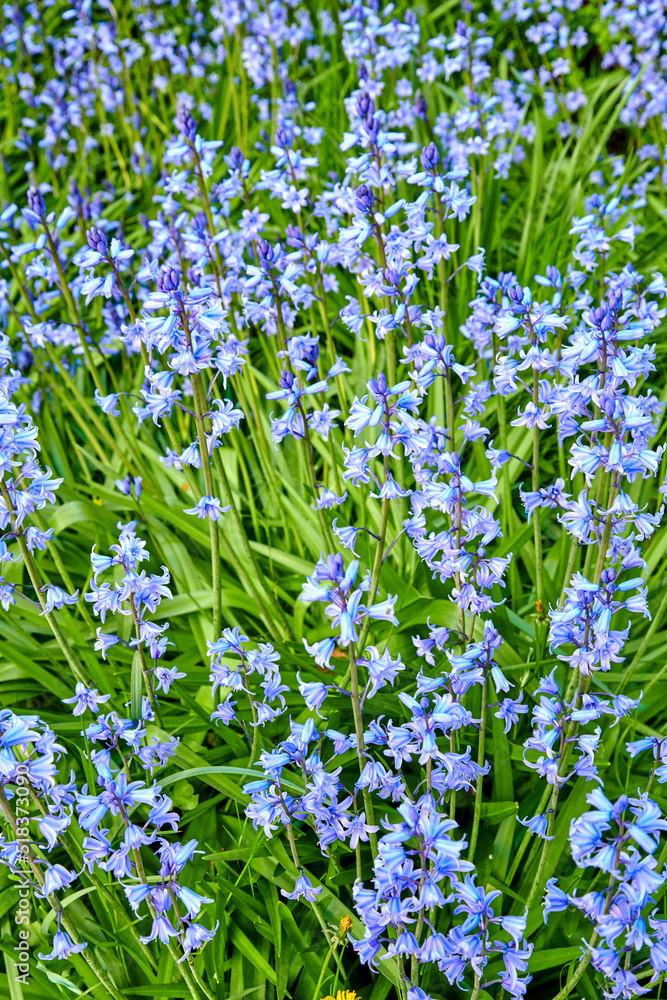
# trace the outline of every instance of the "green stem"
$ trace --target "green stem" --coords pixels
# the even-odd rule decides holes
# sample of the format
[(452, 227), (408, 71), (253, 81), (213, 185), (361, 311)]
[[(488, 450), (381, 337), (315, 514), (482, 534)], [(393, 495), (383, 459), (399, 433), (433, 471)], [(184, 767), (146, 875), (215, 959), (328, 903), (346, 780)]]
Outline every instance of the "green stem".
[(88, 343), (65, 275), (55, 242), (46, 223), (44, 227), (51, 256), (55, 265), (60, 281), (61, 291), (68, 307), (72, 324), (77, 329), (87, 365), (96, 388), (104, 395), (104, 390), (96, 367), (93, 361)]
[[(29, 844), (25, 842), (23, 834), (19, 829), (15, 815), (6, 796), (4, 789), (0, 789), (0, 805), (6, 818), (22, 848), (23, 854), (26, 858), (36, 880), (40, 886), (44, 886), (44, 875), (38, 863), (37, 858)], [(116, 1000), (123, 1000), (123, 996), (109, 977), (96, 958), (92, 947), (88, 946), (81, 952), (81, 957), (88, 965), (105, 990)], [(45, 897), (57, 916), (74, 944), (81, 944), (82, 940), (77, 931), (57, 897), (52, 893)]]
[[(478, 1000), (481, 989), (481, 980), (482, 978), (481, 973), (475, 970), (474, 977), (474, 982), (473, 989), (470, 996), (470, 1000)], [(485, 929), (482, 941), (482, 960), (486, 953), (487, 944), (486, 933)]]
[[(302, 870), (302, 866), (300, 861), (296, 844), (291, 816), (285, 804), (282, 792), (280, 795), (284, 810), (289, 818), (287, 825), (288, 840), (293, 862), (298, 872)], [(313, 910), (323, 931), (328, 934), (329, 929), (315, 902), (312, 900), (311, 905)]]
[[(385, 545), (390, 501), (386, 498), (382, 500), (380, 532), (371, 577), (371, 585), (365, 607), (369, 608), (374, 604), (379, 584), (379, 580), (382, 567)], [(370, 630), (372, 619), (367, 615), (357, 646), (357, 656), (361, 656), (365, 648), (365, 644)], [(351, 677), (351, 670), (349, 665), (339, 686), (345, 688)], [(388, 465), (388, 458), (385, 458), (385, 476)]]
[[(540, 508), (539, 507), (533, 512), (534, 537), (536, 568), (536, 603), (538, 615), (542, 616), (544, 612), (543, 593), (543, 557)], [(536, 423), (533, 429), (532, 483), (532, 492), (538, 492), (540, 487), (540, 472), (539, 463), (540, 455), (539, 428)], [(533, 373), (533, 390), (532, 399), (533, 403), (537, 408), (539, 400), (539, 372), (534, 368)], [(536, 642), (537, 640), (537, 628), (536, 630)]]
[(317, 983), (313, 995), (313, 1000), (320, 1000), (320, 991), (328, 968), (329, 962), (336, 948), (337, 941), (335, 937), (325, 957)]
[[(262, 608), (262, 603), (259, 595), (245, 569), (236, 557), (223, 533), (219, 538), (222, 552), (227, 562), (236, 569), (241, 581), (255, 600), (259, 608)], [(174, 428), (170, 420), (165, 418), (163, 425), (166, 431), (170, 446), (173, 450), (178, 451), (181, 447), (176, 436)], [(185, 473), (189, 488), (195, 492), (198, 487), (190, 469), (186, 469)], [(267, 616), (266, 625), (271, 631), (271, 618)]]
[(554, 998), (554, 1000), (565, 1000), (569, 995), (584, 974), (592, 958), (592, 953), (591, 949), (595, 947), (599, 939), (599, 935), (596, 930), (592, 936), (587, 950), (570, 978), (565, 985)]
[[(557, 776), (562, 777), (566, 774), (569, 757), (573, 747), (573, 740), (579, 729), (579, 722), (571, 722), (566, 733), (561, 733), (560, 762)], [(551, 841), (545, 839), (540, 857), (537, 871), (526, 904), (529, 913), (536, 897), (543, 887), (542, 882), (544, 873), (547, 866)], [(594, 583), (599, 583), (611, 537), (612, 523), (612, 515), (608, 513), (600, 545), (594, 579)], [(547, 832), (547, 838), (553, 834), (560, 787), (557, 783), (553, 786)], [(579, 707), (586, 687), (587, 681), (582, 674), (578, 674), (577, 696), (575, 706)], [(614, 496), (617, 486), (617, 473), (613, 472), (611, 477), (609, 507), (613, 504)], [(588, 627), (584, 644), (588, 643)]]
[[(419, 896), (423, 889), (426, 880), (427, 864), (422, 844), (420, 843), (421, 874), (418, 889), (416, 895)], [(410, 974), (412, 983), (417, 986), (419, 982), (419, 958), (416, 952), (412, 954), (411, 961)], [(419, 945), (421, 942), (421, 934), (424, 924), (424, 909), (420, 909), (419, 915), (415, 931), (415, 939)], [(428, 784), (430, 793), (430, 770), (431, 760), (429, 759), (426, 766), (429, 770), (429, 777)], [(433, 870), (433, 863), (431, 863), (431, 870)]]
[[(620, 694), (624, 689), (636, 671), (641, 662), (642, 658), (648, 647), (653, 636), (658, 629), (661, 622), (667, 606), (667, 588), (666, 588), (659, 607), (653, 617), (650, 625), (638, 649), (621, 682), (618, 692)], [(647, 697), (653, 686), (661, 680), (667, 670), (667, 661), (662, 668), (654, 675), (644, 691), (644, 697)]]
[[(609, 544), (611, 537), (613, 515), (608, 512), (605, 522), (602, 538), (600, 544), (594, 577), (594, 583), (598, 584), (600, 581)], [(614, 471), (611, 476), (610, 483), (609, 499), (607, 504), (608, 508), (612, 507), (617, 490), (617, 472)]]
[[(299, 400), (298, 407), (302, 417), (304, 432), (304, 444), (306, 457), (314, 500), (317, 500), (317, 491), (315, 470), (307, 418), (302, 404)], [(324, 511), (320, 509), (318, 513), (319, 520), (324, 542), (328, 552), (334, 552), (334, 547), (333, 538), (330, 527), (324, 515)]]
[[(76, 588), (64, 563), (57, 547), (52, 540), (47, 540), (46, 545), (47, 550), (53, 561), (55, 566), (59, 573), (69, 592), (73, 593)], [(80, 601), (77, 605), (77, 610), (81, 615), (87, 627), (93, 632), (95, 631), (95, 624), (84, 602)], [(45, 530), (45, 524), (38, 511), (34, 511), (32, 516), (40, 530)]]
[[(547, 865), (549, 853), (549, 846), (552, 842), (553, 830), (555, 823), (556, 813), (559, 791), (559, 786), (557, 784), (552, 787), (551, 792), (550, 810), (547, 825), (546, 837), (543, 844), (539, 859), (538, 866), (526, 904), (527, 912), (530, 913), (533, 904), (538, 894), (541, 890), (544, 873)], [(566, 762), (568, 755), (567, 747), (561, 759), (561, 766)], [(559, 775), (560, 777), (561, 768), (559, 768)]]
[[(49, 383), (52, 389), (61, 399), (73, 418), (96, 450), (100, 463), (104, 465), (108, 461), (108, 457), (95, 437), (90, 437), (90, 429), (83, 418), (83, 413), (104, 440), (108, 448), (117, 455), (133, 476), (137, 471), (120, 451), (114, 438), (108, 431), (102, 422), (99, 416), (80, 391), (62, 363), (57, 359), (49, 343), (45, 342), (42, 348), (51, 366), (55, 378)], [(73, 407), (67, 393), (71, 393), (78, 406)], [(39, 357), (39, 348), (33, 348), (34, 356)], [(60, 383), (64, 382), (64, 388)]]
[[(387, 379), (390, 387), (396, 384), (396, 349), (394, 331), (390, 329), (386, 331), (385, 338), (385, 347), (387, 371)], [(382, 235), (382, 231), (379, 225), (375, 223), (373, 228), (383, 273), (387, 266), (385, 249)]]
[(251, 768), (257, 756), (257, 752), (259, 745), (259, 731), (260, 727), (257, 723), (257, 713), (255, 703), (252, 696), (252, 692), (249, 686), (247, 676), (247, 664), (245, 658), (243, 658), (244, 678), (244, 686), (251, 709), (253, 726), (253, 736), (251, 744), (251, 749), (247, 768)]
[[(187, 987), (193, 1000), (201, 1000), (200, 994), (194, 981), (190, 969), (184, 963), (180, 961), (181, 956), (178, 951), (171, 937), (167, 941), (168, 950)], [(143, 863), (139, 849), (135, 847), (133, 854), (138, 876), (140, 880), (144, 885), (148, 884)], [(152, 918), (155, 919), (156, 912), (149, 898), (147, 904)], [(125, 819), (126, 827), (128, 824), (127, 818)]]
[[(130, 321), (133, 326), (136, 324), (136, 313), (131, 299), (126, 286), (122, 279), (120, 270), (116, 268), (115, 275), (116, 283), (127, 308)], [(144, 367), (149, 365), (149, 355), (145, 344), (142, 339), (140, 342), (140, 351), (142, 360)]]
[(281, 300), (277, 284), (273, 273), (269, 271), (269, 276), (271, 281), (276, 311), (276, 315), (278, 338), (280, 350), (283, 352), (283, 360), (285, 364), (289, 364), (289, 359), (286, 353), (286, 344), (287, 336), (282, 311)]
[[(519, 867), (533, 835), (530, 830), (526, 830), (517, 850), (513, 861), (507, 876), (507, 884), (511, 885), (514, 877)], [(542, 814), (551, 795), (551, 787), (547, 786), (544, 791), (536, 810), (537, 815)]]
[(579, 539), (573, 536), (571, 543), (570, 551), (563, 581), (563, 585), (558, 605), (562, 606), (564, 602), (565, 592), (566, 588), (569, 587), (571, 579), (577, 559), (580, 545)]
[(145, 657), (144, 644), (140, 637), (140, 628), (139, 619), (134, 599), (134, 595), (130, 595), (129, 601), (135, 628), (135, 634), (137, 641), (136, 651), (138, 656), (142, 671), (146, 693), (155, 718), (160, 728), (164, 728), (162, 721), (160, 712), (156, 701), (148, 666)]
[[(481, 772), (478, 776), (475, 791), (474, 814), (468, 856), (469, 861), (474, 861), (481, 816), (482, 794), (482, 777)], [(477, 759), (478, 767), (483, 769), (485, 756), (485, 746), (486, 724), (488, 692), (488, 668), (486, 669), (482, 691), (481, 718)]]
[[(204, 477), (206, 492), (209, 496), (214, 496), (214, 491), (209, 453), (207, 445), (202, 403), (203, 391), (201, 376), (198, 372), (192, 375), (192, 383), (195, 411), (195, 418), (198, 442)], [(214, 639), (220, 635), (221, 615), (221, 568), (218, 529), (217, 522), (208, 517), (211, 553), (213, 607), (212, 611), (212, 630)]]
[[(451, 789), (449, 797), (449, 819), (454, 821), (456, 813), (456, 802), (457, 798), (455, 789)], [(453, 732), (450, 736), (450, 753), (456, 753), (456, 741)]]
[[(244, 525), (234, 498), (231, 486), (222, 460), (217, 453), (216, 469), (220, 477), (225, 495), (224, 502), (230, 505), (232, 518), (237, 529), (245, 556), (255, 571), (258, 582), (263, 578), (255, 555), (250, 547)], [(269, 621), (275, 627), (276, 623), (272, 617), (272, 613), (277, 620), (279, 627), (274, 629), (278, 637), (283, 640), (291, 633), (276, 599), (272, 600), (270, 591), (266, 591), (262, 588), (261, 601), (258, 592), (256, 597)]]
[[(352, 705), (356, 739), (357, 754), (360, 776), (365, 767), (364, 750), (364, 739), (357, 664), (354, 648), (354, 642), (350, 642), (348, 647), (349, 655), (349, 664), (352, 693)], [(363, 788), (363, 797), (367, 824), (374, 825), (374, 810), (371, 795), (368, 789)], [(377, 858), (377, 838), (375, 832), (369, 832), (369, 838), (373, 859)]]
[(407, 988), (405, 967), (402, 955), (397, 955), (397, 962), (399, 985), (399, 989), (401, 1000), (406, 1000), (407, 996)]
[[(191, 977), (204, 994), (207, 1000), (215, 1000), (212, 994), (207, 988), (201, 979), (197, 972), (191, 952), (186, 959)], [(181, 915), (177, 897), (171, 884), (168, 886), (168, 892), (172, 902), (177, 923), (177, 927), (181, 920)], [(184, 950), (185, 950), (185, 932), (181, 929), (179, 939)], [(174, 947), (174, 951), (170, 950), (174, 958), (176, 958), (177, 953), (171, 939), (170, 944)]]
[[(565, 1000), (584, 973), (592, 957), (592, 953), (600, 937), (596, 929), (592, 935), (586, 951), (572, 975), (564, 987), (553, 1000)], [(612, 866), (612, 872), (609, 879), (607, 890), (607, 897), (603, 913), (604, 917), (610, 912), (613, 900), (613, 889), (616, 878), (615, 872), (617, 872), (623, 842), (619, 839), (616, 849), (614, 862)]]
[[(85, 870), (85, 875), (95, 886), (100, 894), (126, 924), (128, 930), (134, 939), (135, 943), (151, 966), (156, 969), (157, 965), (147, 946), (141, 942), (140, 935), (135, 925), (134, 919), (130, 917), (119, 901), (109, 890), (107, 885), (93, 872)], [(70, 857), (76, 869), (81, 869), (83, 865), (83, 857), (74, 843), (64, 834), (58, 834), (58, 841)], [(31, 786), (29, 792), (32, 800), (43, 816), (47, 815), (47, 811)]]
[(61, 630), (52, 612), (46, 611), (46, 600), (41, 589), (41, 584), (37, 569), (22, 532), (18, 525), (11, 498), (3, 479), (0, 479), (0, 492), (7, 508), (13, 532), (17, 539), (22, 556), (38, 601), (42, 609), (43, 614), (76, 680), (88, 687), (90, 686), (85, 669), (71, 647)]
[[(378, 589), (384, 554), (390, 504), (390, 500), (386, 498), (382, 500), (380, 530), (371, 577), (371, 584), (366, 605), (368, 610), (374, 604)], [(357, 649), (359, 656), (363, 653), (370, 629), (372, 620), (367, 616), (362, 629)]]
[[(446, 271), (446, 262), (443, 257), (439, 264), (440, 278), (440, 308), (446, 315), (448, 306), (448, 285)], [(444, 235), (444, 214), (442, 200), (440, 193), (436, 193), (436, 206), (439, 223), (439, 236)], [(446, 331), (447, 327), (445, 320), (444, 330)]]

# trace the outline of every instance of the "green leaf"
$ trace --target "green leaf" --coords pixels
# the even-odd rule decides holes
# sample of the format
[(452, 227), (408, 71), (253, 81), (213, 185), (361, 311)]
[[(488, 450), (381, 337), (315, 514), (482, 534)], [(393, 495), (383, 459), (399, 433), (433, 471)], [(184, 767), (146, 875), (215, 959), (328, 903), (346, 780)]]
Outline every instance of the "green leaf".
[[(164, 786), (186, 778), (197, 777), (209, 777), (218, 774), (222, 775), (227, 774), (249, 777), (260, 781), (263, 776), (261, 772), (242, 767), (219, 765), (221, 766), (203, 765), (198, 767), (191, 768), (184, 771), (170, 774), (161, 778), (160, 783)], [(304, 793), (304, 786), (287, 780), (281, 779), (282, 786), (300, 794)], [(248, 801), (244, 793), (242, 801)]]
[(150, 986), (141, 986), (122, 989), (121, 993), (129, 997), (168, 997), (183, 998), (191, 996), (186, 985), (166, 985), (155, 984)]
[(518, 808), (518, 802), (483, 802), (481, 806), (481, 817), (485, 822), (493, 825), (500, 823), (508, 817), (516, 815)]
[[(236, 783), (232, 782), (226, 775), (236, 773), (236, 769), (221, 767), (213, 767), (206, 764), (205, 759), (181, 742), (172, 760), (176, 764), (186, 769), (160, 778), (160, 782), (163, 786), (185, 778), (195, 777), (195, 773), (213, 788), (223, 792), (231, 799), (242, 804), (247, 804), (248, 798)], [(147, 735), (150, 740), (154, 736), (161, 741), (167, 741), (171, 736), (157, 726), (150, 724), (147, 728)], [(253, 776), (258, 777), (254, 771)]]
[(9, 994), (9, 1000), (24, 1000), (24, 995), (21, 982), (17, 977), (22, 974), (19, 970), (17, 964), (11, 956), (5, 952), (5, 965), (8, 974), (7, 979), (7, 983)]
[(257, 948), (237, 925), (233, 925), (231, 931), (231, 941), (234, 946), (242, 955), (248, 959), (255, 968), (259, 969), (270, 982), (275, 986), (277, 981), (276, 972), (260, 953)]
[(280, 957), (282, 945), (282, 937), (281, 926), (278, 909), (279, 900), (277, 890), (274, 884), (269, 883), (266, 888), (264, 899), (273, 931), (274, 937), (274, 948), (277, 956)]
[(561, 969), (565, 968), (568, 964), (582, 955), (582, 948), (573, 946), (553, 949), (535, 949), (530, 957), (528, 961), (528, 968), (531, 973), (557, 967)]
[(131, 687), (130, 716), (132, 720), (136, 722), (142, 718), (142, 698), (144, 687), (144, 683), (143, 672), (141, 662), (141, 656), (138, 649), (134, 651), (131, 673)]
[(199, 803), (199, 796), (196, 794), (192, 785), (189, 781), (183, 779), (180, 781), (176, 782), (171, 791), (171, 797), (175, 806), (183, 812), (188, 813), (195, 809)]

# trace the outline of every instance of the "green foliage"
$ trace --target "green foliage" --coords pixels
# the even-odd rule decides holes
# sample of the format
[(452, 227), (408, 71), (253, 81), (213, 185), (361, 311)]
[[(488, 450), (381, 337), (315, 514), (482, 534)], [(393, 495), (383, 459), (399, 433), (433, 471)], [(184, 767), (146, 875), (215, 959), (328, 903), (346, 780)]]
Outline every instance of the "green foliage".
[[(43, 512), (43, 526), (53, 528), (53, 545), (38, 556), (41, 575), (84, 589), (91, 578), (89, 551), (107, 551), (115, 539), (117, 522), (137, 519), (156, 566), (169, 566), (174, 597), (160, 608), (185, 677), (163, 702), (161, 721), (147, 735), (180, 737), (179, 751), (159, 778), (182, 815), (182, 841), (196, 836), (204, 853), (196, 856), (192, 884), (213, 898), (218, 934), (195, 962), (217, 1000), (314, 1000), (338, 988), (356, 989), (366, 1000), (382, 1000), (398, 983), (396, 962), (383, 960), (376, 980), (347, 947), (329, 964), (327, 931), (350, 916), (352, 937), (364, 934), (350, 902), (354, 868), (337, 871), (298, 829), (299, 854), (313, 883), (324, 887), (318, 902), (325, 928), (307, 906), (282, 899), (297, 872), (282, 840), (267, 838), (244, 817), (249, 747), (239, 734), (213, 726), (206, 641), (211, 638), (212, 576), (207, 525), (182, 513), (199, 489), (191, 473), (165, 468), (158, 458), (170, 444), (164, 430), (145, 425), (139, 435), (128, 408), (113, 424), (80, 402), (92, 395), (87, 373), (80, 369), (66, 387), (43, 359), (33, 373), (44, 396), (39, 418), (42, 462), (65, 479), (57, 505)], [(263, 395), (276, 387), (277, 363), (260, 337), (253, 337), (246, 373), (213, 395), (236, 400), (249, 416), (219, 455), (242, 524), (227, 521), (220, 561), (222, 626), (239, 625), (250, 636), (279, 643), (290, 716), (306, 719), (296, 677), (322, 679), (302, 643), (327, 635), (324, 614), (297, 602), (303, 580), (322, 550), (320, 527), (306, 483), (303, 454), (291, 440), (275, 451), (269, 430), (272, 405)], [(531, 155), (479, 198), (466, 225), (453, 228), (462, 261), (484, 244), (489, 273), (513, 269), (523, 281), (567, 260), (576, 239), (569, 233), (572, 216), (581, 215), (591, 173), (607, 155), (627, 93), (621, 72), (597, 73), (595, 66), (581, 82), (589, 102), (578, 115), (578, 137), (562, 140), (541, 109)], [(74, 679), (35, 601), (18, 595), (16, 606), (0, 614), (0, 707), (42, 716), (68, 751), (66, 767), (95, 782), (80, 724), (64, 713), (61, 699), (71, 694)], [(667, 718), (665, 639), (667, 527), (661, 527), (648, 547), (648, 600), (653, 619), (634, 627), (624, 662), (593, 682), (595, 690), (645, 694), (636, 716), (608, 734), (605, 746), (606, 792), (610, 798), (646, 784), (645, 764), (619, 765), (613, 746), (643, 734), (664, 735)], [(521, 755), (495, 719), (486, 747), (495, 769), (483, 803), (478, 855), (484, 882), (503, 891), (521, 912), (537, 868), (537, 851), (527, 851), (519, 871), (513, 871), (518, 801), (528, 816), (540, 797)], [(147, 959), (109, 897), (110, 883), (98, 886), (83, 873), (84, 888), (63, 901), (81, 932), (127, 997), (186, 998), (187, 991), (166, 949)], [(533, 530), (508, 502), (503, 549), (514, 556), (506, 600), (495, 616), (504, 641), (498, 663), (530, 695), (538, 677), (558, 662), (536, 643)], [(455, 628), (457, 615), (446, 585), (430, 577), (404, 537), (383, 569), (383, 587), (398, 595), (398, 628), (385, 627), (378, 642), (413, 666), (412, 634), (428, 619)], [(12, 940), (16, 885), (4, 866), (0, 866), (0, 922), (5, 973), (0, 979), (0, 996), (15, 1000), (102, 996), (89, 969), (78, 956), (58, 974), (42, 962), (32, 964), (30, 985), (17, 983)], [(93, 648), (96, 623), (82, 602), (58, 613), (61, 631), (97, 686), (138, 718), (142, 693), (141, 664), (129, 649), (116, 645), (103, 663)], [(139, 214), (151, 211), (152, 179), (132, 175), (126, 184), (128, 139), (121, 137), (80, 158), (78, 181), (93, 186), (105, 175), (117, 186), (105, 217), (122, 220), (128, 242), (146, 245)], [(339, 142), (347, 121), (342, 101), (356, 83), (337, 36), (325, 41), (332, 58), (298, 81), (304, 97), (318, 100), (312, 120), (326, 129), (319, 171), (345, 169)], [(531, 996), (552, 996), (579, 955), (582, 924), (575, 915), (545, 925), (535, 908), (528, 922), (533, 942)], [(250, 151), (259, 139), (261, 124), (247, 107), (247, 85), (237, 41), (232, 36), (214, 99), (210, 135)], [(628, 257), (644, 272), (667, 270), (664, 189), (655, 182), (642, 213), (643, 230)], [(16, 87), (7, 79), (2, 109), (0, 197), (22, 202), (25, 193), (15, 141), (19, 123), (10, 112)], [(543, 520), (545, 597), (554, 604), (566, 583), (569, 542), (552, 515)], [(144, 145), (158, 161), (178, 97), (170, 79), (164, 95), (139, 99)], [(335, 344), (351, 360), (347, 394), (361, 394), (369, 371), (383, 367), (384, 349), (380, 342), (356, 340), (337, 327)], [(584, 808), (585, 783), (580, 780), (559, 814), (546, 872), (576, 885), (576, 872), (564, 849), (569, 821)], [(464, 269), (449, 289), (448, 316), (458, 360), (471, 361), (471, 345), (459, 333), (475, 290), (475, 277)], [(516, 427), (508, 435), (508, 449), (517, 457), (506, 466), (501, 498), (517, 497), (531, 445), (527, 431)], [(459, 6), (448, 3), (418, 11), (424, 37), (452, 30)], [(53, 911), (36, 904), (29, 929), (32, 953), (48, 950)], [(332, 458), (350, 438), (334, 430), (331, 448), (316, 442), (322, 480), (333, 485)], [(435, 111), (453, 110), (459, 95), (441, 82), (423, 87)], [(118, 494), (113, 481), (128, 474), (145, 479), (140, 503)], [(380, 506), (364, 509), (352, 501), (350, 521), (378, 531)], [(344, 727), (349, 700), (332, 694), (328, 725)], [(553, 446), (542, 458), (545, 477), (554, 479), (566, 457)], [(22, 563), (3, 566), (4, 579), (28, 593)], [(292, 217), (272, 203), (271, 238), (277, 239)], [(581, 8), (582, 24), (603, 42), (594, 4)], [(398, 502), (392, 509), (388, 537), (398, 534), (406, 509)], [(472, 451), (467, 474), (486, 476), (483, 452)], [(658, 344), (662, 402), (667, 401), (663, 337)], [(640, 173), (638, 158), (628, 155), (623, 179), (629, 183)], [(54, 183), (54, 209), (65, 207), (67, 187)], [(430, 985), (437, 996), (459, 995), (444, 980)], [(132, 20), (130, 2), (115, 4), (120, 23)], [(55, 5), (43, 11), (53, 31), (61, 31)], [(93, 304), (89, 323), (101, 336), (104, 320)], [(45, 160), (35, 165), (36, 180), (53, 179)], [(459, 796), (461, 818), (473, 812), (472, 796)], [(366, 564), (373, 564), (368, 534), (358, 548)], [(176, 31), (185, 10), (176, 6), (167, 14)], [(260, 730), (258, 751), (271, 744), (271, 728)], [(630, 493), (642, 503), (646, 488), (640, 479)], [(148, 74), (142, 62), (132, 66), (133, 82)], [(357, 291), (345, 274), (339, 298)], [(173, 432), (184, 442), (188, 433), (177, 417)], [(426, 127), (418, 124), (413, 139), (427, 142)], [(194, 99), (205, 97), (202, 83), (193, 79)], [(595, 997), (596, 987), (582, 979), (582, 993)], [(345, 675), (346, 662), (335, 658), (338, 681)], [(339, 762), (352, 773), (356, 765), (352, 756)], [(630, 153), (639, 139), (629, 134)]]

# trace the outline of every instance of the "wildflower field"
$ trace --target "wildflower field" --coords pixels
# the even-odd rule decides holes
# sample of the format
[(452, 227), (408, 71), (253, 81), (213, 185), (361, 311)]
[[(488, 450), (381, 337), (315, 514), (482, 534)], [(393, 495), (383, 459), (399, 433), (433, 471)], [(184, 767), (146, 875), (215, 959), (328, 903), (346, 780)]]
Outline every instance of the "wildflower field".
[(2, 5), (0, 38), (0, 1000), (162, 1000), (454, 1000), (667, 997), (667, 547), (665, 434), (667, 391), (667, 4), (662, 0), (423, 0), (416, 3), (347, 0), (20, 0)]

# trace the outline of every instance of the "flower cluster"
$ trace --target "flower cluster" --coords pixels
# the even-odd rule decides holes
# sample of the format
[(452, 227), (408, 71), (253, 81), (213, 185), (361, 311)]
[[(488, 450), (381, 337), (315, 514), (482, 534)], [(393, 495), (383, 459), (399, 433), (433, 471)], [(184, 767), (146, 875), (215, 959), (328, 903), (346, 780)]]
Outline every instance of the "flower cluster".
[[(33, 938), (54, 922), (51, 982), (120, 995), (170, 988), (172, 973), (191, 1000), (244, 992), (247, 963), (282, 995), (316, 995), (354, 961), (365, 986), (381, 970), (403, 1000), (545, 992), (550, 951), (573, 960), (557, 994), (563, 1000), (589, 972), (606, 997), (647, 995), (667, 974), (665, 803), (667, 761), (660, 665), (666, 476), (662, 339), (667, 267), (653, 239), (665, 196), (665, 12), (658, 3), (502, 0), (420, 12), (400, 4), (348, 0), (332, 13), (298, 1), (134, 4), (129, 11), (57, 2), (8, 8), (0, 33), (0, 65), (8, 97), (2, 173), (14, 201), (0, 208), (0, 628), (7, 649), (0, 715), (0, 860), (16, 878), (28, 868), (40, 916)], [(94, 941), (84, 912), (101, 923)]]

